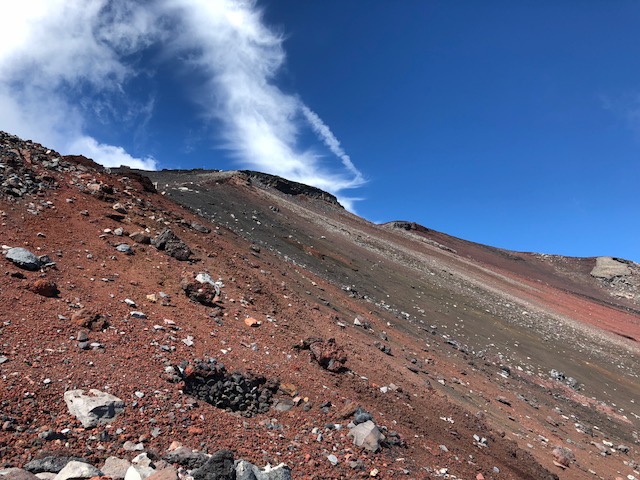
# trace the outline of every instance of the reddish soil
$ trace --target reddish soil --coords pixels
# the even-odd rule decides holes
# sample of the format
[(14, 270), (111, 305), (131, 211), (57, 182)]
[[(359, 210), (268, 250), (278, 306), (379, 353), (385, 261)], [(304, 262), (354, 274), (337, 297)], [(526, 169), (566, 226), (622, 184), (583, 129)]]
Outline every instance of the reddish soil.
[[(287, 462), (296, 478), (360, 478), (377, 469), (379, 478), (428, 478), (545, 479), (626, 478), (638, 474), (638, 357), (639, 318), (634, 300), (614, 298), (588, 275), (594, 259), (542, 259), (536, 255), (505, 252), (434, 234), (377, 226), (346, 212), (326, 198), (294, 189), (287, 194), (246, 173), (204, 172), (147, 172), (159, 194), (128, 172), (108, 173), (76, 158), (63, 159), (58, 165), (47, 163), (60, 156), (39, 146), (4, 136), (0, 160), (20, 176), (50, 177), (46, 187), (19, 196), (2, 193), (0, 243), (48, 255), (56, 264), (37, 272), (23, 271), (2, 257), (0, 348), (1, 402), (0, 459), (4, 466), (20, 466), (43, 451), (69, 452), (98, 462), (111, 455), (134, 456), (122, 449), (125, 440), (144, 441), (147, 451), (163, 453), (173, 440), (210, 453), (226, 447), (257, 464)], [(249, 372), (292, 385), (312, 406), (246, 418), (191, 399), (181, 391), (183, 384), (166, 381), (164, 367), (212, 355), (232, 371)], [(126, 400), (126, 410), (109, 425), (87, 430), (66, 410), (62, 393), (73, 388), (98, 388)], [(352, 401), (373, 414), (376, 423), (398, 433), (404, 442), (370, 454), (352, 445), (341, 409)], [(308, 337), (334, 338), (347, 355), (346, 370), (336, 373), (324, 369), (295, 346)], [(188, 272), (207, 272), (224, 283), (219, 301), (212, 307), (194, 303), (184, 294), (179, 281)], [(194, 251), (191, 261), (179, 261), (150, 245), (134, 243), (126, 234), (146, 229), (151, 238), (168, 227)], [(72, 317), (82, 306), (103, 314), (110, 326), (88, 337), (104, 347), (80, 351)], [(570, 448), (574, 456), (566, 470), (555, 465), (551, 451), (556, 444)], [(578, 389), (548, 376), (552, 368), (578, 380)], [(55, 282), (59, 295), (43, 297), (33, 285)], [(70, 429), (63, 440), (44, 441), (37, 433)], [(120, 242), (133, 246), (133, 256), (115, 250)], [(189, 226), (196, 221), (212, 230), (205, 234)], [(613, 443), (604, 457), (597, 446), (604, 441)], [(257, 328), (246, 325), (247, 316), (263, 322)], [(348, 462), (360, 459), (363, 470), (349, 468)], [(147, 318), (131, 318), (131, 310), (142, 311)], [(377, 341), (389, 347), (391, 356), (377, 348)], [(326, 424), (341, 423), (340, 430), (325, 430)], [(486, 438), (486, 446), (479, 446), (473, 435)], [(326, 458), (330, 453), (339, 459), (335, 467)], [(620, 443), (630, 447), (628, 454), (616, 449)], [(126, 213), (115, 212), (114, 204), (123, 204)], [(180, 330), (173, 330), (164, 320), (172, 319)], [(353, 325), (356, 317), (371, 328)], [(383, 394), (380, 386), (398, 385)], [(10, 177), (3, 167), (0, 181)], [(193, 347), (181, 341), (192, 336)], [(121, 227), (125, 236), (113, 235)]]

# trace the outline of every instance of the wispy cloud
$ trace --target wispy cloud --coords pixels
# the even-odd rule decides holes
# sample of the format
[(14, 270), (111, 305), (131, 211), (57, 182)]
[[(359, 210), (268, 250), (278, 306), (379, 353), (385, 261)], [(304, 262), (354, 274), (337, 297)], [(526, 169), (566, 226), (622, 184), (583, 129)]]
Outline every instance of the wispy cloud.
[[(136, 101), (141, 125), (148, 121), (155, 108), (162, 108), (161, 102), (133, 100), (127, 91), (130, 81), (143, 73), (145, 57), (152, 47), (161, 52), (156, 60), (170, 64), (183, 73), (190, 73), (188, 89), (197, 92), (194, 99), (200, 108), (202, 121), (217, 129), (219, 146), (226, 148), (242, 167), (260, 170), (317, 186), (340, 196), (346, 190), (364, 184), (363, 177), (328, 126), (297, 96), (283, 92), (276, 84), (276, 76), (286, 60), (282, 34), (265, 24), (261, 11), (254, 0), (151, 0), (139, 2), (124, 0), (25, 0), (0, 6), (3, 18), (12, 18), (0, 30), (0, 128), (47, 144), (63, 152), (85, 154), (106, 165), (121, 163), (153, 169), (157, 162), (152, 158), (135, 158), (120, 147), (102, 142), (88, 133), (92, 121), (116, 129), (118, 116), (131, 122), (132, 110), (122, 106)], [(301, 134), (309, 127), (341, 164), (330, 166), (325, 155), (315, 149), (299, 145)], [(353, 208), (353, 199), (342, 196), (347, 206)]]

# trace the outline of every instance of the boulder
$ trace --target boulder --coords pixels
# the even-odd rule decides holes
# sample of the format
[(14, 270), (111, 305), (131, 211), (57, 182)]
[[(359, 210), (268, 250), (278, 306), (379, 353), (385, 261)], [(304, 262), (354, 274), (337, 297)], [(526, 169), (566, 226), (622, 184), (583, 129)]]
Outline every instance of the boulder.
[(91, 389), (88, 394), (84, 394), (84, 390), (71, 390), (64, 393), (64, 399), (70, 413), (76, 417), (82, 424), (86, 428), (91, 428), (101, 423), (106, 423), (110, 421), (123, 411), (124, 407), (124, 402), (120, 399), (108, 393), (100, 391), (96, 389)]
[(367, 421), (356, 426), (349, 431), (348, 436), (353, 438), (353, 443), (357, 446), (361, 447), (369, 451), (374, 452), (378, 451), (380, 448), (380, 442), (384, 440), (385, 436), (381, 433), (374, 422), (368, 419)]
[(8, 250), (6, 254), (6, 258), (17, 266), (21, 268), (26, 270), (35, 271), (39, 270), (42, 265), (38, 257), (28, 250), (20, 247), (16, 247)]

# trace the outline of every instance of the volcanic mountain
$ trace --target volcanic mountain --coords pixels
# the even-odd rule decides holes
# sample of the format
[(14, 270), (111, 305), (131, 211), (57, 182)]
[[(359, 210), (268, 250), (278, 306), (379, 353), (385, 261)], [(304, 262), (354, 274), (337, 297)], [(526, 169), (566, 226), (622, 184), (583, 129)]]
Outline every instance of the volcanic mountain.
[[(579, 258), (507, 251), (455, 238), (406, 220), (376, 225), (344, 210), (332, 194), (274, 176), (251, 171), (106, 169), (81, 156), (63, 156), (38, 144), (0, 132), (0, 239), (4, 254), (0, 279), (0, 405), (0, 473), (14, 475), (40, 459), (79, 457), (110, 477), (105, 462), (110, 457), (139, 464), (141, 451), (153, 462), (149, 476), (172, 470), (175, 478), (284, 478), (281, 470), (241, 477), (239, 467), (227, 476), (213, 476), (193, 459), (244, 458), (256, 466), (287, 464), (292, 478), (639, 479), (640, 307), (640, 265), (615, 257)], [(74, 394), (93, 389), (121, 401), (110, 417), (91, 423), (72, 407)]]

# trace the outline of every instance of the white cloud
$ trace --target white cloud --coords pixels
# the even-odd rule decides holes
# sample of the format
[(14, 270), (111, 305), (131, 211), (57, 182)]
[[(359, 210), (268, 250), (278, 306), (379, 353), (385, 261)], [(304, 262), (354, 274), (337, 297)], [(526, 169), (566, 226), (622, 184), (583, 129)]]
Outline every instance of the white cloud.
[[(154, 158), (135, 158), (120, 147), (106, 144), (86, 133), (91, 122), (117, 129), (117, 115), (127, 120), (131, 112), (117, 110), (126, 98), (128, 82), (140, 73), (141, 65), (133, 60), (144, 56), (148, 46), (160, 47), (160, 60), (191, 74), (189, 80), (203, 79), (199, 85), (189, 85), (189, 89), (198, 92), (196, 99), (203, 113), (203, 121), (220, 127), (221, 144), (237, 159), (239, 166), (267, 172), (319, 187), (336, 194), (364, 183), (362, 176), (327, 125), (297, 97), (279, 90), (274, 80), (285, 61), (282, 35), (264, 24), (261, 11), (254, 0), (153, 0), (142, 2), (123, 0), (23, 0), (19, 2), (4, 2), (0, 8), (0, 17), (12, 20), (2, 24), (0, 35), (0, 128), (50, 146), (64, 153), (82, 153), (105, 165), (125, 164), (155, 168)], [(338, 168), (329, 166), (326, 158), (313, 150), (299, 147), (301, 129), (310, 127), (329, 150), (343, 164)], [(150, 109), (139, 108), (143, 123), (149, 119)], [(163, 107), (151, 101), (147, 102), (151, 109)], [(352, 200), (345, 203), (352, 208)]]
[[(136, 73), (122, 61), (122, 56), (148, 45), (153, 39), (152, 15), (141, 8), (131, 9), (126, 1), (88, 0), (24, 0), (20, 2), (4, 2), (0, 8), (2, 18), (11, 20), (3, 23), (0, 31), (0, 128), (54, 148), (64, 154), (83, 154), (105, 165), (113, 165), (118, 158), (128, 165), (155, 168), (155, 161), (149, 158), (139, 159), (127, 154), (121, 147), (104, 144), (86, 134), (87, 113), (83, 106), (92, 94), (121, 95), (123, 83)], [(83, 98), (82, 91), (88, 91)]]
[(98, 142), (93, 138), (85, 135), (74, 140), (68, 147), (70, 151), (82, 152), (86, 157), (94, 159), (99, 158), (101, 164), (107, 167), (117, 167), (122, 165), (126, 165), (135, 168), (149, 170), (153, 170), (156, 166), (155, 158), (149, 157), (143, 159), (135, 158), (130, 155), (121, 147), (102, 144)]

